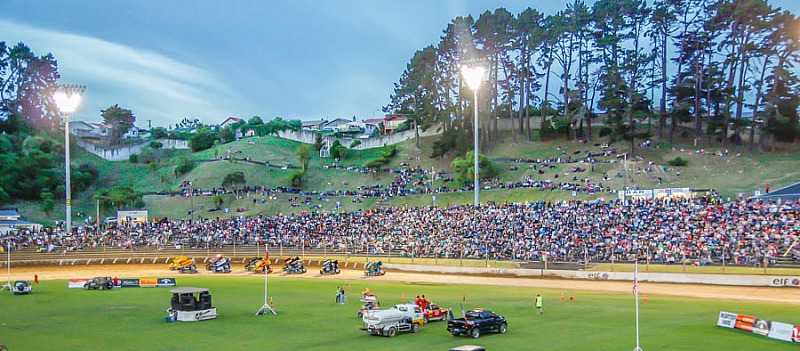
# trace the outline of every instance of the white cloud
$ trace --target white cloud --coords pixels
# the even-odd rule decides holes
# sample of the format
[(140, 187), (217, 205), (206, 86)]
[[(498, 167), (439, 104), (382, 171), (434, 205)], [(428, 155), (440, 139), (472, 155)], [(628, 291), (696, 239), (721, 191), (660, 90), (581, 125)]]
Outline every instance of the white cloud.
[(24, 41), (38, 56), (50, 51), (58, 61), (62, 82), (87, 85), (87, 94), (84, 104), (76, 114), (76, 119), (100, 120), (100, 110), (114, 104), (133, 110), (139, 126), (146, 126), (146, 119), (152, 119), (154, 125), (165, 125), (179, 121), (184, 117), (196, 117), (210, 124), (227, 116), (237, 114), (237, 109), (248, 109), (249, 105), (220, 78), (205, 70), (157, 53), (91, 37), (38, 28), (6, 20), (0, 19), (0, 31), (9, 45)]

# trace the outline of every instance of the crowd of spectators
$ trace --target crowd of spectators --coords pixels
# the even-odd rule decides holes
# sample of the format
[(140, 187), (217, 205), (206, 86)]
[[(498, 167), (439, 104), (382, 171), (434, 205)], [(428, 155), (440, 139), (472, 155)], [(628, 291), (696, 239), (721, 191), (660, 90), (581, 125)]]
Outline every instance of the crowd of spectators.
[[(156, 220), (146, 223), (123, 223), (98, 230), (90, 226), (78, 228), (71, 234), (49, 229), (38, 232), (23, 230), (16, 233), (15, 245), (43, 250), (75, 250), (111, 245), (125, 249), (156, 249), (176, 245), (194, 248), (218, 248), (230, 244), (244, 245), (267, 244), (271, 247), (319, 249), (326, 248), (328, 252), (386, 254), (416, 257), (471, 258), (536, 261), (546, 259), (551, 262), (612, 261), (648, 260), (652, 262), (705, 264), (718, 263), (724, 258), (728, 264), (758, 265), (775, 263), (779, 255), (796, 243), (800, 230), (800, 208), (797, 202), (736, 202), (722, 203), (715, 198), (693, 199), (621, 201), (572, 201), (474, 206), (387, 208), (365, 211), (317, 213), (196, 220)], [(795, 260), (800, 259), (800, 246), (791, 251)]]

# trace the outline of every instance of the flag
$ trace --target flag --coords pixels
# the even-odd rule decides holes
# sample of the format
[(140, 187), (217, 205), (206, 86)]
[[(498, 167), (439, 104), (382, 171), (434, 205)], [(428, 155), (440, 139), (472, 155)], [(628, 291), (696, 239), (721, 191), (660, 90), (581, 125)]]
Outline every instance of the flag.
[(454, 320), (454, 317), (452, 309), (453, 308), (449, 309), (449, 319), (450, 321)]
[(638, 281), (637, 277), (638, 273), (638, 261), (635, 265), (634, 275), (633, 276), (633, 280), (632, 293), (636, 295), (638, 294)]
[(462, 302), (465, 302), (466, 301), (466, 297), (465, 293), (463, 293), (462, 298)]
[(463, 303), (460, 303), (460, 307), (462, 311), (462, 318), (466, 318), (466, 313), (463, 307)]

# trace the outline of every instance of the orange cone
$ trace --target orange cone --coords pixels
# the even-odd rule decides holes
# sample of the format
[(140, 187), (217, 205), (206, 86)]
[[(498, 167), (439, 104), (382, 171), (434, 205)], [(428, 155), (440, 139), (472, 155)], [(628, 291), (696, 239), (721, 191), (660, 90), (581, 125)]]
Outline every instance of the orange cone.
[(405, 298), (404, 293), (401, 294), (401, 299), (402, 303), (405, 303), (406, 299)]
[(269, 301), (270, 306), (274, 306), (273, 298), (271, 296), (270, 299), (270, 303)]
[(563, 292), (561, 295), (561, 301), (564, 301), (565, 300), (565, 296)]
[(644, 294), (643, 302), (646, 303), (648, 302), (648, 299), (646, 294)]

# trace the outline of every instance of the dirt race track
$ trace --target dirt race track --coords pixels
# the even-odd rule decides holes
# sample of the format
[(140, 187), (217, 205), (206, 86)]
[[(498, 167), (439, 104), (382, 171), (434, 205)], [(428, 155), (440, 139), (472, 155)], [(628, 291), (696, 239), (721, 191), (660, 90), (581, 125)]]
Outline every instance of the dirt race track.
[[(627, 281), (594, 281), (563, 279), (546, 279), (507, 277), (492, 277), (465, 275), (425, 274), (390, 271), (383, 277), (364, 277), (362, 270), (343, 270), (340, 275), (326, 276), (320, 275), (314, 267), (309, 267), (309, 273), (298, 275), (288, 275), (277, 270), (268, 277), (278, 279), (327, 279), (361, 281), (359, 280), (446, 284), (488, 285), (531, 288), (539, 288), (570, 291), (585, 291), (626, 294), (631, 293), (632, 283)], [(682, 297), (784, 303), (800, 305), (800, 289), (789, 287), (750, 287), (686, 284), (670, 284), (639, 282), (639, 289), (642, 294)], [(12, 267), (11, 280), (33, 280), (35, 274), (42, 280), (81, 278), (90, 278), (96, 276), (108, 276), (121, 278), (138, 277), (162, 277), (181, 276), (180, 272), (168, 270), (164, 264), (61, 266), (25, 267)], [(231, 274), (215, 274), (205, 271), (189, 276), (214, 276), (224, 278), (230, 276), (260, 278), (238, 266)]]

